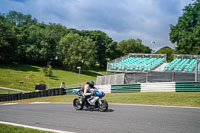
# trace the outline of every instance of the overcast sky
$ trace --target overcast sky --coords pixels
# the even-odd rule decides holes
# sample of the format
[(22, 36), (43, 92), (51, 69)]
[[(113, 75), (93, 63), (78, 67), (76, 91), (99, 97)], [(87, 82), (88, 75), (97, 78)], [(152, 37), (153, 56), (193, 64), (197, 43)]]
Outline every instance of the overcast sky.
[[(187, 5), (193, 3), (192, 0), (0, 0), (0, 13), (8, 13), (11, 9), (24, 14), (30, 14), (34, 17), (40, 22), (44, 22), (48, 24), (50, 22), (55, 23), (59, 23), (66, 26), (68, 28), (75, 28), (79, 30), (100, 30), (104, 32), (115, 41), (120, 42), (118, 41), (127, 40), (131, 38), (136, 39), (138, 38), (142, 40), (143, 44), (152, 48), (156, 50), (164, 46), (169, 46), (173, 48), (175, 46), (169, 40), (170, 24), (174, 25), (178, 22), (178, 17), (182, 15), (183, 13), (182, 9)], [(156, 41), (156, 45), (152, 47), (151, 41)]]

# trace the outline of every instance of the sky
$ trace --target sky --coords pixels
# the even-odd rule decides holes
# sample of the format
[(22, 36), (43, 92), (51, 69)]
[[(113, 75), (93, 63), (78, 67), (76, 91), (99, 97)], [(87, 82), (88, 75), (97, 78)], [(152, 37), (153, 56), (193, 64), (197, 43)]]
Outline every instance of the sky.
[[(74, 28), (80, 30), (100, 30), (104, 32), (115, 41), (119, 42), (123, 40), (134, 39), (141, 39), (143, 44), (155, 50), (157, 50), (165, 46), (168, 46), (174, 49), (175, 45), (170, 42), (169, 38), (170, 28), (170, 24), (174, 25), (178, 22), (178, 18), (182, 16), (184, 7), (189, 4), (193, 4), (193, 0), (0, 0), (0, 13), (7, 13), (11, 10), (17, 11), (22, 13), (26, 15), (29, 14), (36, 18), (39, 22), (43, 22), (47, 24), (50, 22), (62, 24), (68, 28)], [(156, 43), (152, 43), (153, 40)]]

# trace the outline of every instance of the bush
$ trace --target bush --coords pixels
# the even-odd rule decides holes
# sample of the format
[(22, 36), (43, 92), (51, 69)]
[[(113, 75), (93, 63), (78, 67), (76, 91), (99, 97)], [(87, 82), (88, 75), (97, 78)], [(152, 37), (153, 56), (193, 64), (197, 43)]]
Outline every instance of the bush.
[(47, 65), (47, 67), (44, 67), (43, 73), (44, 71), (45, 76), (49, 76), (49, 77), (53, 76), (53, 73), (51, 65)]

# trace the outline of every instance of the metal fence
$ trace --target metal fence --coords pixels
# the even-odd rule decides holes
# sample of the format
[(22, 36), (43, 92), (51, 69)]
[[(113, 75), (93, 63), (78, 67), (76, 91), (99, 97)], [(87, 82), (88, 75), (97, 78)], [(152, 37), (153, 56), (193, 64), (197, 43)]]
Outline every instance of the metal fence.
[(96, 85), (100, 85), (115, 84), (124, 84), (124, 80), (125, 74), (123, 73), (121, 74), (110, 75), (102, 76), (97, 76), (96, 83)]
[(147, 77), (148, 73), (135, 72), (133, 73), (126, 73), (125, 76), (125, 83), (131, 84), (132, 83), (145, 83), (147, 81)]
[[(169, 82), (186, 81), (200, 81), (200, 69), (195, 73), (193, 72), (158, 72), (154, 71), (150, 72), (136, 72), (120, 74), (120, 78), (119, 75), (119, 74), (114, 75), (98, 76), (96, 82), (97, 85), (101, 85), (118, 84), (126, 84), (141, 83), (145, 83), (162, 82)], [(198, 65), (199, 69), (200, 67), (200, 65)]]
[(177, 58), (182, 60), (183, 59), (200, 59), (200, 55), (194, 55), (180, 54), (175, 54), (174, 57), (175, 60)]
[(175, 72), (155, 72), (151, 71), (153, 72), (149, 72), (143, 73), (144, 72), (136, 73), (126, 73), (125, 76), (126, 74), (125, 80), (126, 78), (125, 82), (126, 81), (125, 83), (139, 83), (137, 82), (141, 83), (154, 82), (168, 82), (185, 81), (200, 81), (200, 72), (197, 77), (199, 78), (195, 79), (195, 73), (191, 73)]

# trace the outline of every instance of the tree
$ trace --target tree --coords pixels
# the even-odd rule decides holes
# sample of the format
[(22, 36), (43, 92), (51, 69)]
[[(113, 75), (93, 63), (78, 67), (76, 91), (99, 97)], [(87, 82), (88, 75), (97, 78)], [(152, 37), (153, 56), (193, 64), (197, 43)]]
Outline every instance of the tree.
[(176, 47), (176, 53), (183, 54), (200, 54), (200, 0), (196, 0), (193, 4), (190, 4), (183, 9), (183, 14), (180, 18), (179, 16), (178, 23), (174, 26), (175, 25), (170, 25), (171, 30), (170, 35), (170, 39), (172, 43), (175, 43)]
[(25, 15), (21, 13), (15, 11), (11, 11), (7, 14), (4, 14), (5, 18), (8, 20), (9, 24), (13, 29), (16, 35), (17, 40), (16, 41), (17, 47), (16, 52), (17, 50), (17, 54), (14, 60), (27, 63), (34, 63), (38, 56), (38, 54), (36, 54), (36, 58), (34, 55), (38, 49), (34, 49), (36, 48), (32, 43), (34, 39), (31, 36), (30, 38), (30, 33), (33, 31), (30, 31), (31, 27), (30, 29), (31, 25), (33, 29), (33, 25), (37, 27), (37, 19), (31, 17), (33, 16), (29, 15)]
[(3, 62), (10, 63), (14, 60), (16, 51), (15, 52), (16, 48), (16, 36), (14, 31), (10, 25), (9, 24), (7, 20), (2, 16), (0, 16), (0, 62)]
[(162, 48), (157, 51), (156, 54), (167, 54), (167, 61), (170, 62), (173, 60), (174, 56), (174, 54), (175, 50), (167, 46), (166, 46)]
[(49, 64), (52, 62), (48, 62), (46, 67), (43, 68), (43, 73), (44, 71), (45, 76), (52, 77), (53, 75), (52, 66)]
[(64, 65), (66, 65), (66, 66), (68, 70), (72, 70), (76, 69), (77, 66), (88, 67), (90, 68), (95, 65), (95, 61), (96, 51), (95, 43), (90, 39), (85, 37), (83, 37), (78, 34), (69, 33), (62, 38), (59, 43), (59, 56), (61, 59)]
[(130, 39), (128, 40), (124, 40), (119, 43), (118, 42), (117, 50), (119, 51), (120, 55), (121, 56), (128, 55), (126, 54), (133, 53), (150, 53), (151, 51), (152, 50), (148, 47), (143, 45), (141, 40), (139, 39), (134, 40), (136, 39)]
[(119, 54), (119, 50), (118, 52), (117, 47), (118, 43), (116, 42), (112, 42), (107, 45), (106, 53), (107, 57), (107, 61), (110, 61), (119, 57), (120, 57)]
[(38, 64), (45, 65), (48, 60), (48, 49), (50, 49), (50, 47), (46, 41), (44, 40), (44, 36), (45, 34), (44, 29), (37, 25), (31, 25), (31, 26), (27, 28), (27, 34), (28, 36), (26, 41), (25, 44), (20, 45), (25, 49), (26, 62), (27, 60), (28, 62), (29, 63), (34, 64)]
[[(48, 44), (49, 48), (47, 52), (48, 61), (49, 60), (51, 60), (53, 64), (54, 63), (58, 54), (57, 53), (59, 49), (57, 49), (57, 47), (59, 44), (60, 39), (66, 35), (67, 33), (67, 29), (66, 27), (59, 24), (51, 23), (50, 24), (45, 26), (47, 27), (45, 28), (43, 33), (44, 35), (43, 41), (44, 41)], [(61, 62), (59, 58), (58, 57), (58, 61), (56, 62)]]
[(55, 24), (51, 23), (48, 25), (42, 23), (40, 24), (35, 25), (27, 26), (29, 25), (19, 26), (15, 26), (15, 30), (17, 35), (18, 41), (18, 53), (20, 61), (25, 62), (27, 62), (33, 64), (37, 64), (44, 65), (49, 61), (51, 61), (53, 64), (55, 61), (56, 56), (57, 58), (57, 44), (58, 46), (60, 40), (67, 32), (67, 28), (59, 24)]
[(106, 65), (108, 56), (106, 52), (106, 49), (110, 46), (108, 46), (112, 41), (112, 39), (105, 33), (99, 30), (95, 31), (83, 31), (85, 30), (81, 31), (80, 35), (82, 36), (89, 37), (91, 39), (92, 39), (93, 42), (95, 42), (97, 51), (97, 55), (96, 57), (97, 63), (98, 63), (100, 67), (105, 68), (106, 68)]
[(19, 12), (14, 11), (10, 11), (6, 16), (6, 17), (11, 24), (18, 26), (29, 25), (33, 25), (37, 24), (37, 20), (36, 18), (32, 18), (32, 16), (30, 15), (25, 15)]

